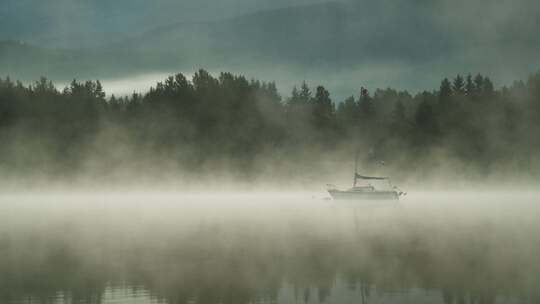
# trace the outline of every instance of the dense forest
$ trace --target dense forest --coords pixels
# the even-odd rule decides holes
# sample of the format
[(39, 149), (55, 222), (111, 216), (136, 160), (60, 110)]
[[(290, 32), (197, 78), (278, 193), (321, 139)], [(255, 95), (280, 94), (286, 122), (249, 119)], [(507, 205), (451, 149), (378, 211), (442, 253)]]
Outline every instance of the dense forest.
[(496, 173), (535, 177), (540, 170), (540, 137), (540, 73), (534, 74), (526, 81), (516, 81), (509, 87), (496, 88), (489, 77), (479, 75), (460, 75), (442, 80), (439, 88), (414, 94), (389, 88), (372, 90), (359, 87), (359, 94), (342, 101), (333, 101), (330, 92), (322, 86), (312, 87), (305, 83), (300, 84), (286, 97), (281, 96), (274, 83), (248, 79), (231, 73), (222, 73), (216, 77), (201, 69), (190, 80), (180, 73), (159, 83), (147, 93), (121, 97), (107, 96), (99, 81), (73, 82), (61, 91), (44, 78), (28, 86), (6, 78), (0, 81), (0, 169), (4, 178), (32, 176), (70, 178), (84, 172), (103, 178), (124, 176), (119, 173), (130, 172), (130, 177), (157, 174), (231, 174), (248, 180), (261, 175), (283, 171), (293, 176), (301, 168), (315, 168), (329, 159), (349, 165), (354, 151), (359, 150), (364, 164), (384, 161), (386, 170), (399, 177), (444, 175), (483, 178)]

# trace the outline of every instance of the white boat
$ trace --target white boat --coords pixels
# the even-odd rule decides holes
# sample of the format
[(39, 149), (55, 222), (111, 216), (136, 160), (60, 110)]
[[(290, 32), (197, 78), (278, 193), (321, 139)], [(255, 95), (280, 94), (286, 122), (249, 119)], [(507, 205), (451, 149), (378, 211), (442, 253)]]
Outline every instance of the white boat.
[[(369, 182), (364, 186), (354, 186), (347, 190), (341, 190), (337, 189), (334, 185), (328, 185), (328, 192), (334, 200), (393, 200), (397, 201), (401, 195), (405, 194), (396, 188), (390, 186), (390, 189), (378, 189)], [(389, 178), (377, 178), (377, 180), (384, 180), (390, 183)]]
[[(335, 200), (362, 201), (398, 201), (401, 196), (405, 195), (407, 194), (392, 185), (388, 177), (374, 177), (361, 175), (357, 173), (357, 160), (355, 163), (355, 172), (353, 182), (353, 187), (347, 190), (340, 190), (335, 186), (329, 184), (327, 190), (331, 197)], [(359, 180), (362, 185), (359, 185)]]

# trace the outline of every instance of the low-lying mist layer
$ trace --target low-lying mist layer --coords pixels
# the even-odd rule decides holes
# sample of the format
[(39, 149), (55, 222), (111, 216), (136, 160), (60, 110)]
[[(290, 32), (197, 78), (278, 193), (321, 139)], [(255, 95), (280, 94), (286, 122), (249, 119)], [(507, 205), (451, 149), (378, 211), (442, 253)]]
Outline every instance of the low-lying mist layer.
[(506, 178), (532, 178), (538, 177), (540, 144), (537, 134), (540, 129), (540, 74), (533, 75), (526, 82), (516, 81), (511, 87), (495, 88), (489, 78), (481, 75), (444, 79), (439, 89), (415, 94), (391, 89), (360, 90), (360, 94), (337, 103), (331, 99), (330, 92), (322, 86), (310, 87), (305, 83), (293, 90), (289, 97), (282, 97), (274, 84), (225, 73), (215, 77), (201, 69), (189, 80), (181, 74), (171, 76), (144, 94), (134, 94), (128, 97), (107, 97), (99, 81), (73, 82), (61, 91), (44, 78), (29, 87), (8, 79), (0, 81), (0, 164), (2, 178), (14, 181), (35, 178), (47, 181), (90, 181), (130, 183), (149, 181), (155, 184), (168, 180), (180, 180), (198, 184), (204, 181), (276, 182), (286, 185), (294, 181), (323, 183), (349, 179), (355, 154), (359, 151), (362, 170), (367, 173), (390, 175), (402, 180), (428, 177), (432, 180)]
[(115, 301), (143, 296), (168, 303), (254, 303), (273, 301), (278, 303), (327, 302), (351, 303), (366, 302), (402, 303), (407, 300), (413, 303), (537, 303), (540, 299), (537, 286), (540, 281), (538, 204), (538, 193), (490, 193), (424, 193), (411, 196), (399, 206), (373, 209), (345, 206), (332, 202), (310, 199), (308, 194), (226, 195), (222, 196), (169, 194), (158, 196), (154, 194), (63, 196), (1, 196), (0, 205), (0, 303), (49, 303), (58, 298), (77, 303), (107, 303), (105, 294), (111, 289), (126, 289)]

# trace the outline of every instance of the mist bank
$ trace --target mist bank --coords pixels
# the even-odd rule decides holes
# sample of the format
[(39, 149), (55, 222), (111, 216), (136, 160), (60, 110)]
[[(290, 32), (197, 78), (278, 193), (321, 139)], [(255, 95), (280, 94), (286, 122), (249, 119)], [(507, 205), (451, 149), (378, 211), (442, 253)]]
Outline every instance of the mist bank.
[(190, 80), (181, 74), (171, 76), (145, 93), (125, 97), (107, 96), (99, 81), (73, 82), (61, 91), (44, 78), (28, 86), (6, 79), (0, 81), (0, 157), (1, 179), (17, 184), (31, 181), (69, 183), (135, 184), (139, 183), (172, 184), (187, 187), (204, 183), (236, 182), (243, 184), (299, 185), (350, 182), (355, 154), (360, 154), (360, 168), (363, 173), (391, 176), (399, 182), (416, 183), (465, 183), (476, 182), (510, 183), (516, 180), (537, 181), (540, 174), (540, 142), (536, 135), (540, 129), (540, 73), (532, 75), (525, 81), (517, 81), (510, 87), (495, 88), (489, 77), (478, 75), (457, 76), (443, 81), (438, 89), (413, 93), (389, 89), (360, 89), (360, 95), (335, 102), (325, 87), (302, 83), (284, 98), (274, 83), (247, 79), (242, 76), (224, 72), (216, 77), (201, 69)]

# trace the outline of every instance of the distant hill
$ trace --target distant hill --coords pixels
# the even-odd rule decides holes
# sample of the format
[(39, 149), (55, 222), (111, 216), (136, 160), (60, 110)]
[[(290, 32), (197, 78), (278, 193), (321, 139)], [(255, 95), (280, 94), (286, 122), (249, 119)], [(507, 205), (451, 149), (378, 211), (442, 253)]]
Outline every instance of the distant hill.
[(303, 65), (310, 64), (348, 65), (374, 61), (423, 62), (465, 54), (474, 55), (470, 52), (485, 48), (486, 52), (479, 52), (483, 57), (510, 48), (527, 51), (540, 50), (540, 37), (537, 33), (537, 22), (540, 18), (540, 4), (525, 0), (517, 0), (521, 8), (488, 5), (488, 1), (455, 1), (456, 8), (443, 1), (401, 0), (380, 0), (378, 1), (334, 2), (290, 7), (259, 12), (221, 21), (206, 23), (179, 23), (156, 28), (122, 43), (125, 48), (165, 52), (177, 49), (185, 57), (202, 57), (206, 61), (214, 59), (245, 62), (246, 60), (290, 63)]
[(191, 57), (200, 57), (218, 62), (222, 60), (262, 62), (261, 61), (306, 65), (315, 63), (319, 64), (342, 65), (377, 60), (399, 60), (408, 61), (427, 60), (442, 53), (451, 52), (455, 45), (453, 40), (445, 34), (445, 28), (432, 16), (418, 12), (412, 15), (395, 10), (386, 12), (383, 7), (374, 3), (362, 6), (338, 2), (304, 6), (299, 6), (260, 12), (218, 22), (208, 23), (180, 23), (158, 28), (124, 42), (120, 47), (165, 52), (178, 49)]

